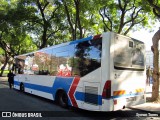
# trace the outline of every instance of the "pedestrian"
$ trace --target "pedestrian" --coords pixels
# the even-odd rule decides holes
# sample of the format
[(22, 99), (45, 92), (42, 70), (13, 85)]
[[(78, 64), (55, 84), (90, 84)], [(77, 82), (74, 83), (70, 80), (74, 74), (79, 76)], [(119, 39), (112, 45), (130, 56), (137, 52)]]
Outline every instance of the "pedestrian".
[(8, 77), (8, 81), (10, 89), (11, 89), (14, 81), (14, 75), (12, 71), (10, 70), (7, 76)]
[(152, 76), (152, 72), (150, 68), (150, 66), (149, 66), (146, 72), (146, 77), (147, 77), (146, 81), (147, 85), (151, 86), (150, 85), (150, 77)]

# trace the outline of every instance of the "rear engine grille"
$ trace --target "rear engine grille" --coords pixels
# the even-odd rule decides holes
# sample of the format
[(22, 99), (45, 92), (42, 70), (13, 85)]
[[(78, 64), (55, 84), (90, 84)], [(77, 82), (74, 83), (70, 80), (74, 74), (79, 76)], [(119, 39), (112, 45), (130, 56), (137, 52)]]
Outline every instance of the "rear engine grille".
[(85, 102), (98, 105), (98, 87), (95, 87), (85, 86)]

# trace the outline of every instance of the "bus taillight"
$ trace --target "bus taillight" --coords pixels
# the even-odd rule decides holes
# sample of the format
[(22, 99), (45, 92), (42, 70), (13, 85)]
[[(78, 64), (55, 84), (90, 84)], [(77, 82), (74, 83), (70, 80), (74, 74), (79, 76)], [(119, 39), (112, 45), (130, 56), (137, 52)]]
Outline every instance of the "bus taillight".
[(111, 80), (107, 80), (103, 89), (102, 97), (105, 98), (110, 98), (111, 96)]
[(94, 39), (98, 39), (102, 37), (100, 33), (99, 35), (96, 35), (92, 38)]

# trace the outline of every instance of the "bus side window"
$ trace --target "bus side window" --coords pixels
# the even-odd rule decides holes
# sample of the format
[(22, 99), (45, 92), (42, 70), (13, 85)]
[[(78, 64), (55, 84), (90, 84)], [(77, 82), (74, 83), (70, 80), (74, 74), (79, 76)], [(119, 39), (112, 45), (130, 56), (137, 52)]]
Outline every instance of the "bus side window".
[(60, 52), (56, 54), (56, 56), (58, 59), (57, 70), (57, 74), (55, 75), (60, 76), (64, 76), (68, 77), (71, 76), (72, 66), (71, 68), (71, 63), (68, 51), (66, 52), (67, 51), (63, 52)]
[(33, 70), (35, 74), (44, 75), (49, 75), (51, 70), (52, 56), (52, 49), (49, 49), (45, 50), (39, 51), (35, 53), (34, 65), (32, 66), (32, 70)]
[(50, 75), (55, 76), (57, 72), (57, 70), (58, 58), (53, 54), (52, 53), (51, 60), (51, 64), (50, 71)]
[(24, 64), (24, 60), (18, 60), (18, 62), (16, 66), (17, 73), (19, 74), (23, 74), (24, 73), (24, 69), (25, 65)]
[(99, 39), (89, 40), (91, 41), (86, 41), (76, 44), (75, 49), (74, 66), (74, 71), (75, 73), (73, 74), (76, 74), (82, 77), (83, 76), (84, 76), (89, 73), (95, 70), (101, 66), (101, 58), (102, 44), (102, 40), (100, 37)]

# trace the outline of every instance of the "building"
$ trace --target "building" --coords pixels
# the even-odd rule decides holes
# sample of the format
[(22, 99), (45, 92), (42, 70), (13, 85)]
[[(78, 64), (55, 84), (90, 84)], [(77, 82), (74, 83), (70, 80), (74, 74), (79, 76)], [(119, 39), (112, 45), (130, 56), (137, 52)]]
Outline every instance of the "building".
[(153, 67), (153, 52), (151, 51), (146, 51), (146, 66), (148, 69), (149, 65), (152, 69)]
[[(148, 69), (149, 65), (152, 69), (153, 67), (153, 52), (151, 51), (146, 51), (146, 66)], [(160, 55), (159, 57), (159, 69), (160, 67)], [(160, 49), (159, 52), (160, 54)]]

